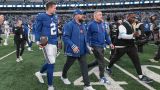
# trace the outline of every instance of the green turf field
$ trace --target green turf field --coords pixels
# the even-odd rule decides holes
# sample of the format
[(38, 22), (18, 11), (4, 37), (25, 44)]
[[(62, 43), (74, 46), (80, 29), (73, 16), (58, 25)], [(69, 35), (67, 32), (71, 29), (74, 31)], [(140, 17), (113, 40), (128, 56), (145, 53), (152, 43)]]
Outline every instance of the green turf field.
[[(19, 63), (16, 62), (16, 58), (15, 53), (12, 54), (5, 58), (1, 60), (0, 61), (0, 90), (47, 90), (47, 84), (46, 77), (44, 76), (46, 84), (40, 84), (37, 80), (37, 79), (34, 75), (34, 73), (40, 69), (44, 62), (42, 51), (39, 50), (38, 47), (34, 44), (33, 48), (34, 52), (28, 52), (26, 48), (23, 57), (24, 61)], [(123, 81), (127, 83), (129, 84), (119, 85), (125, 90), (150, 90), (120, 70), (115, 67), (113, 69), (113, 73), (111, 77), (115, 82), (118, 81)], [(160, 63), (152, 63), (148, 61), (148, 59), (153, 57), (154, 53), (157, 49), (157, 47), (152, 45), (147, 45), (146, 44), (145, 49), (143, 54), (139, 54), (140, 56), (142, 66), (143, 65), (153, 65), (160, 66)], [(58, 76), (54, 78), (54, 85), (56, 89), (57, 90), (83, 90), (83, 86), (75, 86), (72, 82), (72, 84), (67, 86), (63, 84), (59, 77)], [(134, 68), (128, 56), (124, 56), (117, 64), (125, 70), (136, 76), (136, 73)], [(81, 76), (79, 65), (76, 61), (74, 65), (73, 65), (68, 73), (68, 78), (73, 82)], [(7, 46), (0, 46), (0, 58), (11, 52), (15, 50), (13, 43), (13, 38), (11, 38), (9, 44), (11, 45)], [(55, 72), (61, 72), (62, 69), (66, 59), (62, 50), (56, 61)], [(155, 81), (153, 83), (149, 84), (148, 85), (152, 87), (156, 90), (160, 90), (160, 83), (159, 83)], [(97, 90), (106, 90), (106, 87), (103, 85), (93, 85), (93, 87)], [(91, 74), (90, 77), (91, 82), (98, 82), (98, 78), (94, 75), (96, 74)], [(160, 69), (152, 68), (150, 66), (149, 70), (151, 70), (156, 73), (160, 75)], [(95, 58), (91, 55), (88, 55), (87, 60), (88, 62), (92, 62)], [(105, 57), (109, 57), (109, 49), (108, 51), (107, 49)], [(111, 82), (111, 86), (114, 86), (113, 83)], [(115, 89), (113, 90), (117, 90), (119, 89)], [(108, 62), (105, 63), (108, 64)]]

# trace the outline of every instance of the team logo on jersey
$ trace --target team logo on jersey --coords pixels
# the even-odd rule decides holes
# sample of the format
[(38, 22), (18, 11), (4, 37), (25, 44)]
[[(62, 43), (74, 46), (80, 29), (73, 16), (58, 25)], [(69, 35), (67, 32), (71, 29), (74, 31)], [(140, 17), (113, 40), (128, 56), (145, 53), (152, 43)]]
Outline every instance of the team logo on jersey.
[(83, 33), (83, 30), (81, 28), (80, 33)]

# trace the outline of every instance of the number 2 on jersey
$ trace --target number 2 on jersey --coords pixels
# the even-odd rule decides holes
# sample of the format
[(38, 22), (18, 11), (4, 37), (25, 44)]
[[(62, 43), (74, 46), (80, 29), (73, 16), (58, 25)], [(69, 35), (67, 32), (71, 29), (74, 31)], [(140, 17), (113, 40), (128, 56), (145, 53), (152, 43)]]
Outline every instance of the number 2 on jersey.
[(57, 34), (56, 29), (56, 24), (52, 22), (50, 25), (51, 29), (51, 35), (56, 35)]

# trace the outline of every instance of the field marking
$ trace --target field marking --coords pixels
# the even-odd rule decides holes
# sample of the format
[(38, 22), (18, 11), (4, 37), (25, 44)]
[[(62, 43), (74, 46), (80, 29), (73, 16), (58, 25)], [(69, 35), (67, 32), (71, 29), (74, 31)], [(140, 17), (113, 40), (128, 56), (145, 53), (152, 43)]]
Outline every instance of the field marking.
[[(105, 74), (105, 75), (107, 78), (111, 83), (112, 84), (103, 84), (98, 81), (99, 82), (91, 82), (90, 81), (91, 85), (95, 86), (93, 85), (102, 85), (108, 90), (124, 90), (123, 87), (119, 86), (121, 85), (125, 85), (129, 83), (126, 82), (124, 81), (116, 81), (109, 76), (110, 75)], [(100, 68), (96, 67), (94, 68), (89, 71), (89, 75), (94, 74), (95, 74), (98, 79), (100, 79), (99, 74), (99, 69)], [(80, 85), (84, 85), (83, 78), (82, 76), (80, 77), (74, 81), (74, 85), (77, 85), (75, 86)]]
[[(114, 64), (114, 66), (126, 74), (134, 79), (142, 85), (149, 89), (150, 90), (157, 90), (147, 84), (141, 81), (136, 77), (132, 74), (127, 71), (118, 65), (116, 64)], [(108, 61), (110, 60), (106, 58), (106, 57), (104, 57), (106, 61), (110, 62)]]
[(155, 68), (160, 70), (160, 66), (153, 65), (155, 66), (151, 65), (142, 65), (142, 68), (144, 72), (145, 70), (145, 75), (146, 75), (151, 78), (155, 81), (159, 83), (160, 83), (160, 75), (149, 69), (148, 68), (150, 67)]
[(12, 54), (16, 52), (16, 50), (13, 51), (6, 55), (0, 58), (0, 61)]

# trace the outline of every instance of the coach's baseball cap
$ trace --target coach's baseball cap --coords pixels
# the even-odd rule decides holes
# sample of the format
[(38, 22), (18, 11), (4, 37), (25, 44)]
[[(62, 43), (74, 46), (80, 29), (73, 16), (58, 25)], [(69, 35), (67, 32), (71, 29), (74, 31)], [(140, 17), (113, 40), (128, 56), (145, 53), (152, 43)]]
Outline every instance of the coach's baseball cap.
[(79, 15), (85, 14), (85, 12), (79, 9), (77, 9), (74, 11), (74, 15), (76, 15), (81, 14)]

